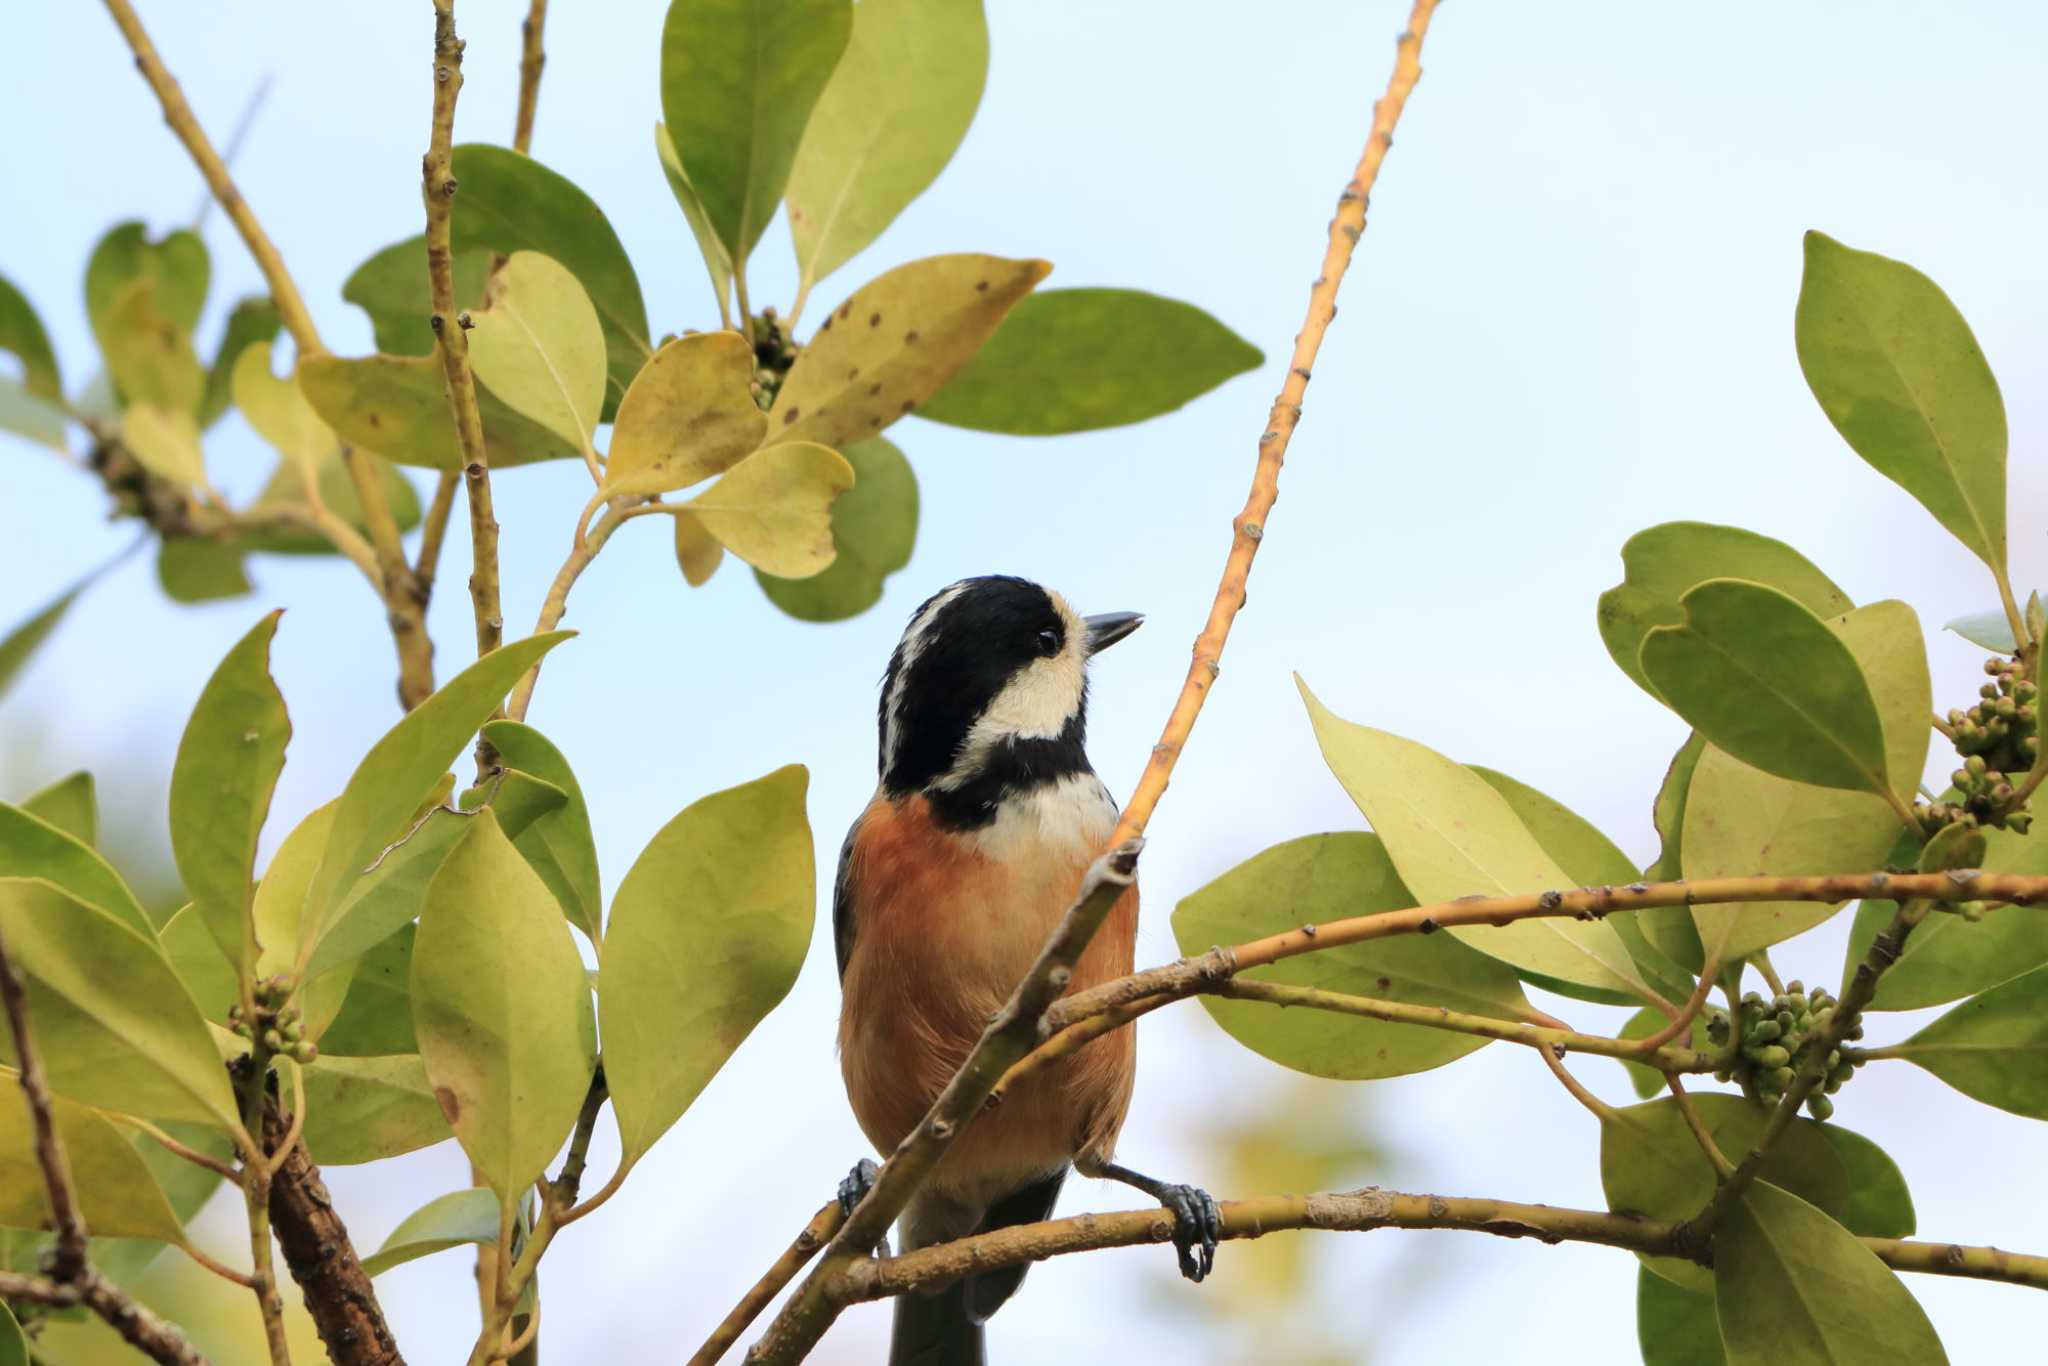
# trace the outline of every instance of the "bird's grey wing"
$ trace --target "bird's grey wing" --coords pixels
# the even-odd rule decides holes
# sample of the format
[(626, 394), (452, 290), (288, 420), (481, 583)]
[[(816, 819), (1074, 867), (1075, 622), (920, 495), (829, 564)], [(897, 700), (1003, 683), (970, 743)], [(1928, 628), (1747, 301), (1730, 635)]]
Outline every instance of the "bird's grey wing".
[(856, 913), (848, 883), (849, 864), (863, 820), (858, 817), (849, 830), (841, 849), (836, 873), (833, 912), (836, 955), (839, 974), (843, 980), (857, 930)]

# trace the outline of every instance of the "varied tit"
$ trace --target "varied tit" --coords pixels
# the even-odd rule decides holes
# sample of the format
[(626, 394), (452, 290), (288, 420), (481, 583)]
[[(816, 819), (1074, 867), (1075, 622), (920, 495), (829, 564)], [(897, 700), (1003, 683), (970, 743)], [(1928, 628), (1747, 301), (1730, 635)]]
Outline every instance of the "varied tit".
[[(1019, 577), (990, 576), (956, 582), (918, 607), (889, 662), (879, 701), (879, 788), (842, 846), (835, 897), (836, 946), (843, 993), (838, 1045), (848, 1094), (864, 1134), (886, 1155), (915, 1128), (1029, 968), (1117, 824), (1117, 806), (1090, 766), (1084, 750), (1088, 660), (1137, 629), (1143, 618), (1129, 612), (1082, 618), (1058, 595)], [(1220, 1217), (1204, 1191), (1152, 1180), (1110, 1161), (1132, 1094), (1135, 1040), (1127, 1028), (1110, 1034), (1026, 1080), (960, 1134), (902, 1216), (901, 1239), (905, 1250), (1049, 1217), (1068, 1168), (1142, 1189), (1175, 1213), (1182, 1271), (1199, 1281), (1212, 1265)], [(984, 1361), (981, 1324), (1016, 1291), (1026, 1267), (976, 1274), (932, 1295), (898, 1298), (890, 1366), (973, 1366)], [(1073, 972), (1072, 991), (1131, 972), (1139, 898), (1135, 886), (1118, 901)], [(864, 1195), (874, 1164), (863, 1162), (841, 1190), (849, 1209)]]

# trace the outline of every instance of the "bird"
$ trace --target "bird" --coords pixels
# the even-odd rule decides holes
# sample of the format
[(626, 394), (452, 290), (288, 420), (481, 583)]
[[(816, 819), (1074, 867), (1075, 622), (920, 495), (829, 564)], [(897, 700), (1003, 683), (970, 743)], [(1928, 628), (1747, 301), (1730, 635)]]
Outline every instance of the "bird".
[[(1142, 625), (1136, 612), (1079, 616), (1060, 595), (1021, 577), (991, 575), (954, 582), (918, 606), (888, 661), (878, 704), (878, 787), (841, 847), (834, 899), (834, 931), (842, 994), (838, 1041), (843, 1080), (858, 1124), (880, 1152), (889, 1153), (916, 1126), (1028, 970), (1117, 824), (1118, 808), (1085, 755), (1089, 662)], [(1180, 1270), (1197, 1282), (1212, 1268), (1221, 1219), (1214, 1199), (1197, 1187), (1157, 1181), (1112, 1161), (1132, 1094), (1135, 1040), (1128, 1029), (1111, 1033), (1033, 1076), (962, 1132), (904, 1211), (899, 1231), (905, 1251), (1049, 1216), (1069, 1169), (1139, 1188), (1174, 1213)], [(1026, 1266), (973, 1274), (935, 1292), (897, 1298), (890, 1366), (983, 1366), (984, 1322), (1019, 1288)], [(1071, 976), (1076, 991), (1131, 972), (1139, 905), (1135, 884), (1115, 904)], [(841, 1185), (839, 1198), (850, 1214), (878, 1170), (864, 1159)]]

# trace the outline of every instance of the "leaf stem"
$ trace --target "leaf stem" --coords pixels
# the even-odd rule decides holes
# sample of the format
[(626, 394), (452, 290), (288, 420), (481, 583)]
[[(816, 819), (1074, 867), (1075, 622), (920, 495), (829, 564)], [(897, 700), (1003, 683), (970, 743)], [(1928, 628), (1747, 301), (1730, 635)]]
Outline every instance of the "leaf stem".
[(1720, 960), (1718, 953), (1707, 959), (1695, 988), (1685, 1004), (1664, 1027), (1641, 1041), (1637, 1046), (1640, 1054), (1646, 1057), (1682, 1035), (1689, 1037), (1690, 1027), (1704, 1006), (1719, 970)]
[(234, 1165), (182, 1143), (154, 1124), (135, 1116), (123, 1116), (123, 1122), (143, 1133), (168, 1151), (186, 1161), (215, 1173), (239, 1185), (241, 1181), (241, 1170)]
[(1555, 1077), (1571, 1096), (1603, 1123), (1613, 1115), (1614, 1109), (1588, 1091), (1567, 1069), (1562, 1060), (1562, 1048), (1546, 1045), (1535, 1050)]
[(1665, 1079), (1681, 1116), (1721, 1181), (1725, 1181), (1733, 1175), (1734, 1166), (1720, 1149), (1704, 1125), (1677, 1072), (1667, 1072)]

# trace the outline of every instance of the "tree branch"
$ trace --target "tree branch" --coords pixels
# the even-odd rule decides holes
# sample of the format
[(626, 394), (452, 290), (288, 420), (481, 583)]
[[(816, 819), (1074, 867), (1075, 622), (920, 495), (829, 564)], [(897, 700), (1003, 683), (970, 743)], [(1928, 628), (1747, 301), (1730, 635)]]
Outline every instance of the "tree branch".
[(519, 94), (513, 142), (514, 149), (523, 154), (530, 151), (540, 85), (545, 59), (543, 35), (548, 0), (531, 0), (529, 14), (522, 24), (523, 39)]
[(488, 463), (466, 337), (468, 318), (455, 314), (451, 240), (453, 199), (457, 191), (451, 156), (453, 123), (462, 79), (463, 44), (456, 34), (453, 0), (434, 0), (435, 22), (431, 142), (423, 161), (423, 195), (426, 211), (426, 251), (433, 309), (430, 319), (443, 363), (444, 383), (463, 459), (462, 474), (468, 495), (473, 549), (473, 568), (470, 582), (479, 657), (496, 649), (502, 641), (503, 625), (499, 585), (498, 526), (494, 513)]
[(1278, 493), (1278, 479), (1322, 340), (1336, 313), (1337, 292), (1366, 224), (1367, 203), (1409, 96), (1420, 78), (1419, 53), (1438, 0), (1414, 0), (1407, 28), (1398, 40), (1395, 66), (1384, 96), (1376, 103), (1367, 143), (1331, 219), (1322, 267), (1313, 284), (1305, 323), (1296, 338), (1289, 371), (1259, 439), (1255, 477), (1244, 508), (1233, 522), (1233, 542), (1204, 628), (1196, 642), (1187, 677), (1159, 740), (1111, 838), (1111, 845), (1144, 833), (1220, 669), (1220, 659), (1236, 616), (1245, 603), (1247, 580)]
[(823, 1205), (789, 1247), (728, 1314), (688, 1362), (686, 1366), (714, 1366), (718, 1362), (783, 1288), (835, 1235), (847, 1216), (836, 1197)]
[(54, 1125), (52, 1097), (43, 1071), (21, 975), (0, 938), (0, 999), (4, 1004), (18, 1067), (18, 1084), (30, 1114), (36, 1154), (57, 1240), (48, 1258), (49, 1279), (6, 1274), (0, 1278), (0, 1295), (55, 1305), (84, 1303), (134, 1346), (164, 1366), (205, 1366), (203, 1359), (173, 1326), (151, 1314), (89, 1265), (88, 1234), (76, 1196), (68, 1159)]
[[(174, 77), (166, 68), (129, 0), (105, 0), (105, 5), (133, 51), (137, 67), (158, 98), (166, 120), (237, 229), (267, 283), (282, 322), (293, 337), (301, 359), (327, 353), (304, 300), (277, 249), (234, 182), (226, 164), (200, 126)], [(432, 692), (431, 642), (424, 627), (424, 604), (406, 564), (390, 505), (376, 473), (351, 450), (345, 449), (343, 459), (364, 509), (381, 578), (380, 586), (400, 660), (402, 700), (409, 696), (408, 707)], [(349, 547), (337, 540), (337, 547), (349, 554)]]
[[(1270, 1197), (1220, 1203), (1224, 1240), (1255, 1238), (1282, 1231), (1310, 1229), (1363, 1232), (1386, 1228), (1463, 1230), (1513, 1238), (1530, 1237), (1548, 1244), (1583, 1241), (1658, 1256), (1678, 1256), (1710, 1265), (1706, 1254), (1692, 1255), (1680, 1248), (1678, 1224), (1617, 1214), (1479, 1198), (1447, 1197), (1368, 1188), (1346, 1193)], [(1011, 1227), (891, 1257), (853, 1263), (836, 1280), (833, 1291), (837, 1307), (943, 1286), (961, 1277), (1074, 1253), (1170, 1241), (1176, 1225), (1171, 1211), (1152, 1209), (1093, 1214)], [(1866, 1238), (1863, 1245), (1895, 1269), (1994, 1280), (2048, 1290), (2048, 1257), (1936, 1243)]]
[[(315, 1162), (302, 1141), (289, 1149), (270, 1190), (269, 1205), (274, 1231), (333, 1366), (405, 1366), (387, 1325), (372, 1282), (364, 1272), (346, 1226), (336, 1211)], [(264, 1122), (266, 1142), (274, 1150), (280, 1149), (290, 1125), (274, 1101), (265, 1105)]]

